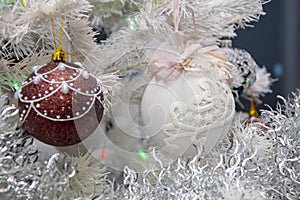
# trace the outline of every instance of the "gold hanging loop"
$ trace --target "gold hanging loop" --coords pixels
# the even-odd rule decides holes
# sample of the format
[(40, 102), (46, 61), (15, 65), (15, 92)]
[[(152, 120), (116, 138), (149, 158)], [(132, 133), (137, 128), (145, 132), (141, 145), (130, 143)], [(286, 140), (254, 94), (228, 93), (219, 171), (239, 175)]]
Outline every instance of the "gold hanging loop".
[(52, 53), (52, 60), (55, 61), (65, 61), (67, 53), (63, 50), (62, 45), (63, 28), (64, 17), (62, 16), (60, 24), (60, 31), (59, 40), (59, 44), (60, 45), (56, 46), (56, 40), (54, 28), (54, 22), (52, 14), (52, 12), (50, 12), (50, 16), (52, 25), (52, 31), (54, 42), (54, 47), (56, 48), (55, 52)]

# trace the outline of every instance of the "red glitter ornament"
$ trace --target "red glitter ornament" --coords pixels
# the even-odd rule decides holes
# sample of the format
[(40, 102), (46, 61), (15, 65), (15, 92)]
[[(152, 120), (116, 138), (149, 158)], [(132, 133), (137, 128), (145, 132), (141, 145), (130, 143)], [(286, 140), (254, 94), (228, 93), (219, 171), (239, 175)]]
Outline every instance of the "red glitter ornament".
[(254, 98), (252, 94), (251, 95), (251, 101), (249, 113), (249, 118), (244, 120), (244, 122), (242, 123), (245, 128), (248, 126), (253, 128), (257, 129), (257, 133), (261, 136), (263, 136), (267, 133), (270, 128), (270, 127), (268, 124), (268, 122), (264, 121), (259, 115), (255, 107)]
[(28, 133), (44, 143), (55, 146), (66, 146), (73, 145), (80, 142), (92, 134), (99, 124), (102, 117), (104, 108), (102, 87), (101, 82), (83, 68), (81, 63), (75, 63), (73, 64), (62, 61), (54, 61), (43, 66), (33, 67), (33, 72), (23, 84), (19, 94), (19, 103), (20, 119)]
[(271, 128), (267, 121), (264, 121), (262, 118), (258, 117), (251, 117), (247, 119), (242, 122), (242, 124), (244, 128), (249, 127), (254, 128), (256, 129), (259, 136), (263, 136), (267, 134), (267, 133), (270, 129)]

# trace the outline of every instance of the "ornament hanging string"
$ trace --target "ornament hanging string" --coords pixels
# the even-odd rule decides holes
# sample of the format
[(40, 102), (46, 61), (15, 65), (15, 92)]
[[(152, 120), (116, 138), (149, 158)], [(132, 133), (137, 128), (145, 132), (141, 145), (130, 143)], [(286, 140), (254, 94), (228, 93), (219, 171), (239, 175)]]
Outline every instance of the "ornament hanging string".
[(174, 28), (175, 32), (178, 32), (179, 28), (180, 19), (179, 12), (179, 1), (177, 0), (173, 0), (173, 18)]
[(52, 60), (55, 61), (65, 61), (66, 57), (67, 54), (73, 56), (75, 56), (75, 54), (70, 53), (63, 50), (62, 45), (63, 30), (64, 16), (61, 17), (60, 25), (59, 40), (59, 44), (57, 47), (56, 43), (56, 39), (54, 27), (54, 22), (52, 12), (50, 12), (50, 16), (52, 27), (52, 32), (54, 43), (54, 48), (56, 48), (55, 52), (52, 53)]
[(62, 26), (64, 22), (64, 18), (62, 15), (61, 19), (60, 28), (60, 33), (59, 31), (60, 36), (59, 41), (59, 46), (63, 47), (62, 46), (62, 38), (63, 26)]
[(57, 45), (56, 44), (56, 39), (54, 27), (54, 21), (53, 16), (51, 11), (50, 14), (50, 18), (52, 27), (52, 31), (54, 46), (55, 49)]

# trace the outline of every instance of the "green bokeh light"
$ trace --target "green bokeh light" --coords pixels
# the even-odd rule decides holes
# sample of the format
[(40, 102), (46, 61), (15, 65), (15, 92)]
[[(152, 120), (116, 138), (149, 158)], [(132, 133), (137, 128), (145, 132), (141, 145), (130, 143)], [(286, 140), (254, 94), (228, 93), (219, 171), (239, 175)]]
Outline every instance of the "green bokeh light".
[(20, 76), (12, 75), (14, 74), (9, 75), (5, 74), (7, 75), (0, 75), (0, 86), (5, 89), (13, 92), (17, 91), (21, 89), (21, 84), (26, 77), (21, 75)]
[(130, 21), (129, 26), (130, 29), (133, 30), (135, 29), (135, 22), (134, 21)]
[(147, 160), (149, 156), (143, 151), (141, 150), (139, 150), (138, 153), (140, 157), (144, 160)]
[(21, 89), (21, 85), (18, 81), (14, 80), (13, 81), (13, 87), (15, 90), (16, 91), (20, 90)]

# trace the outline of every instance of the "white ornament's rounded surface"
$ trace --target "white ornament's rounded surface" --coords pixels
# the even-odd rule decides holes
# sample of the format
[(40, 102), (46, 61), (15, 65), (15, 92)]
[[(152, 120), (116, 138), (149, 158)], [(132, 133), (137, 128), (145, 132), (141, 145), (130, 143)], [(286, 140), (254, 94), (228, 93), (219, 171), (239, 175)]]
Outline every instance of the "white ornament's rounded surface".
[(193, 156), (197, 154), (196, 146), (203, 150), (206, 155), (227, 133), (230, 127), (235, 111), (235, 106), (233, 97), (230, 88), (224, 81), (216, 79), (213, 71), (207, 70), (194, 72), (188, 71), (183, 71), (181, 75), (174, 81), (167, 83), (162, 80), (158, 81), (154, 77), (150, 82), (145, 91), (142, 99), (141, 108), (141, 112), (145, 130), (153, 140), (155, 145), (159, 146), (161, 150), (177, 157), (182, 155), (187, 156)]

